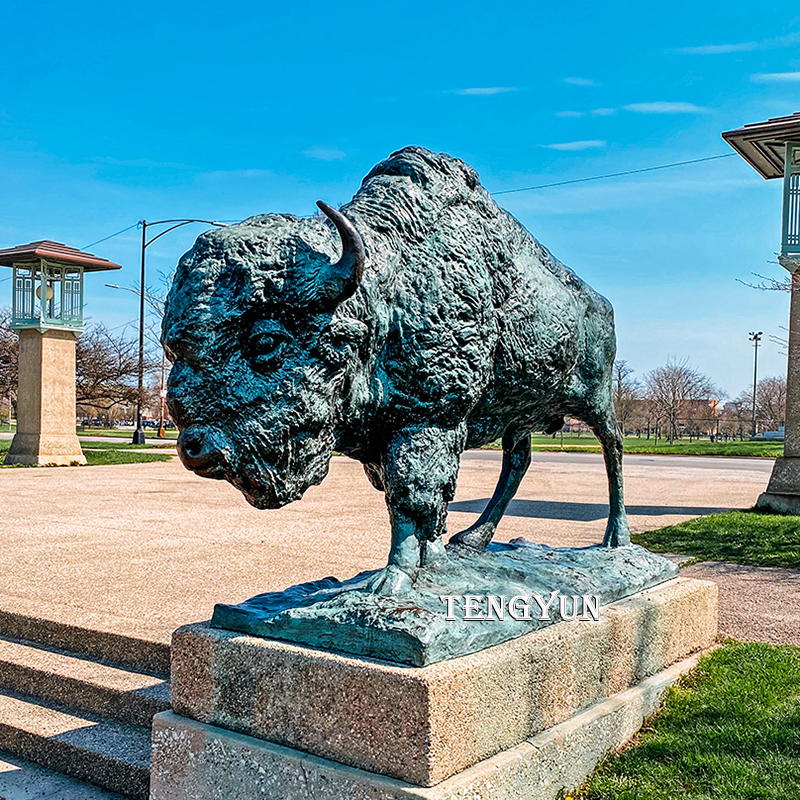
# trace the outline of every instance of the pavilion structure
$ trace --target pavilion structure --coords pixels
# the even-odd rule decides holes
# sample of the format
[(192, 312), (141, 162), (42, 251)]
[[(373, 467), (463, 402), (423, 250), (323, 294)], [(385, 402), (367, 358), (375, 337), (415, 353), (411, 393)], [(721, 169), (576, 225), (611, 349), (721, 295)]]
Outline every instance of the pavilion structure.
[(120, 265), (57, 242), (43, 240), (0, 251), (0, 265), (13, 269), (11, 326), (19, 334), (19, 377), (17, 397), (17, 429), (5, 460), (5, 464), (34, 465), (86, 464), (75, 430), (76, 337), (83, 329), (83, 282), (85, 273), (121, 269)]
[(767, 489), (758, 499), (757, 507), (778, 512), (800, 514), (800, 508), (800, 111), (790, 116), (771, 119), (765, 122), (750, 124), (739, 129), (722, 133), (723, 138), (766, 179), (783, 179), (782, 230), (779, 262), (791, 275), (791, 289), (787, 376), (787, 392), (784, 455), (776, 460)]

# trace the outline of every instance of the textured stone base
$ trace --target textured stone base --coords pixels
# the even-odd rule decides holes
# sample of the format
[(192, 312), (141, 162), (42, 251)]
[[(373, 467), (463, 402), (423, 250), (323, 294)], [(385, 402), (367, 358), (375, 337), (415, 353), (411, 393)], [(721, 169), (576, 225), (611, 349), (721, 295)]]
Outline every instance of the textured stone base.
[(780, 494), (767, 491), (762, 493), (759, 497), (755, 505), (756, 508), (762, 510), (780, 514), (800, 515), (800, 494)]
[(584, 708), (626, 690), (681, 659), (712, 644), (717, 633), (717, 586), (710, 582), (678, 578), (602, 607), (599, 621), (566, 621), (477, 653), (418, 668), (350, 656), (209, 628), (207, 624), (187, 626), (175, 632), (172, 647), (172, 700), (175, 713), (423, 787), (433, 785), (565, 721)]
[(698, 654), (657, 673), (638, 685), (594, 705), (565, 721), (428, 789), (344, 765), (166, 712), (154, 717), (151, 800), (251, 800), (256, 797), (266, 800), (467, 800), (554, 800), (560, 791), (577, 787), (604, 755), (623, 746), (657, 708), (668, 686), (698, 662)]
[(83, 466), (87, 463), (76, 434), (34, 434), (17, 432), (14, 437), (4, 461), (5, 465), (43, 466), (54, 465), (62, 466), (75, 464)]
[(800, 458), (789, 456), (781, 456), (775, 461), (767, 489), (765, 494), (786, 495), (800, 495)]

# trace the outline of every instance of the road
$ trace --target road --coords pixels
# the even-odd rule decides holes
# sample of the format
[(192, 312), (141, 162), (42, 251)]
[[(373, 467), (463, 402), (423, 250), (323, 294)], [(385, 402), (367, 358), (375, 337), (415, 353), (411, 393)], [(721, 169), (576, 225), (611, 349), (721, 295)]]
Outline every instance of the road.
[[(774, 459), (757, 457), (752, 458), (717, 456), (652, 455), (624, 454), (624, 467), (641, 466), (646, 467), (691, 469), (736, 470), (763, 472), (768, 475), (772, 470)], [(533, 460), (538, 463), (548, 464), (577, 464), (602, 466), (603, 458), (601, 453), (533, 451)], [(473, 459), (501, 460), (502, 452), (491, 450), (472, 450), (464, 454), (464, 458)]]
[[(718, 456), (648, 455), (632, 454), (624, 454), (624, 468), (635, 466), (649, 467), (689, 469), (738, 470), (771, 474), (774, 458), (750, 458)], [(536, 463), (547, 464), (603, 466), (603, 455), (599, 453), (541, 451), (533, 451), (533, 459)], [(503, 453), (496, 450), (471, 450), (464, 453), (463, 458), (471, 460), (500, 461)], [(132, 440), (130, 436), (78, 436), (82, 441), (127, 444)], [(148, 443), (155, 445), (174, 443), (175, 439), (147, 439)], [(13, 439), (13, 433), (0, 432), (0, 439)]]
[[(14, 577), (0, 588), (0, 608), (20, 611), (168, 641), (171, 630), (185, 622), (208, 618), (215, 602), (238, 602), (255, 594), (330, 575), (342, 577), (384, 565), (389, 548), (389, 523), (383, 496), (370, 485), (359, 463), (336, 457), (323, 484), (310, 488), (302, 499), (276, 511), (257, 511), (228, 483), (203, 479), (186, 471), (177, 459), (159, 463), (55, 469), (0, 469), (5, 548), (0, 548), (0, 574)], [(632, 530), (656, 528), (715, 511), (752, 506), (768, 479), (771, 460), (633, 455), (625, 460), (626, 503)], [(608, 511), (606, 477), (600, 454), (537, 453), (496, 534), (499, 541), (520, 537), (556, 546), (581, 546), (601, 541)], [(471, 525), (491, 495), (500, 472), (501, 453), (482, 451), (465, 454), (447, 522), (450, 534)]]

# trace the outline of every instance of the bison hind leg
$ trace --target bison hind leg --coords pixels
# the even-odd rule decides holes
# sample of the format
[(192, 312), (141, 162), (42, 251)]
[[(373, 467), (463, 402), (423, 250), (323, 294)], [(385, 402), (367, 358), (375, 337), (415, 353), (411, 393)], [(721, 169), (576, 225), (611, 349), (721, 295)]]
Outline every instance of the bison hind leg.
[(458, 533), (450, 539), (450, 543), (464, 546), (479, 550), (484, 550), (493, 537), (499, 522), (505, 512), (509, 502), (514, 496), (531, 463), (531, 434), (527, 433), (518, 439), (512, 437), (507, 433), (503, 438), (503, 458), (501, 474), (492, 497), (477, 521), (467, 529)]
[(379, 465), (368, 463), (364, 463), (363, 466), (366, 476), (374, 488), (381, 492), (385, 492), (385, 488)]
[(562, 429), (565, 423), (563, 416), (558, 416), (550, 419), (548, 423), (545, 427), (543, 431), (545, 435), (550, 435), (556, 433)]
[(624, 503), (622, 463), (623, 447), (622, 436), (618, 427), (610, 394), (603, 393), (603, 400), (593, 412), (581, 416), (592, 429), (602, 446), (607, 475), (609, 491), (609, 516), (602, 546), (609, 547), (625, 546), (630, 544), (630, 532)]

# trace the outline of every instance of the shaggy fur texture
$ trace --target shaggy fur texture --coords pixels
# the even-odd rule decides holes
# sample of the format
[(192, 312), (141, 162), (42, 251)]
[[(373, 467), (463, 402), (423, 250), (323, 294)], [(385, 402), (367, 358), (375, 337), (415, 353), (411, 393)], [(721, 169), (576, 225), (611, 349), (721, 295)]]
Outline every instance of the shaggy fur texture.
[(201, 474), (230, 480), (258, 507), (285, 505), (324, 477), (334, 448), (362, 461), (372, 482), (386, 493), (394, 533), (389, 570), (377, 590), (397, 591), (422, 563), (444, 557), (441, 541), (462, 451), (503, 437), (506, 460), (495, 497), (476, 525), (456, 539), (464, 546), (484, 547), (529, 464), (531, 430), (557, 430), (566, 414), (580, 417), (594, 429), (603, 444), (609, 474), (611, 511), (605, 544), (626, 544), (628, 534), (622, 502), (621, 443), (614, 419), (610, 386), (615, 347), (612, 306), (557, 260), (491, 199), (470, 167), (456, 159), (414, 147), (397, 152), (368, 173), (356, 195), (342, 210), (363, 239), (366, 255), (363, 278), (354, 293), (326, 311), (315, 310), (314, 299), (341, 245), (330, 222), (270, 214), (204, 234), (180, 263), (168, 301), (162, 337), (175, 358), (167, 402), (182, 432), (180, 445), (185, 463)]

